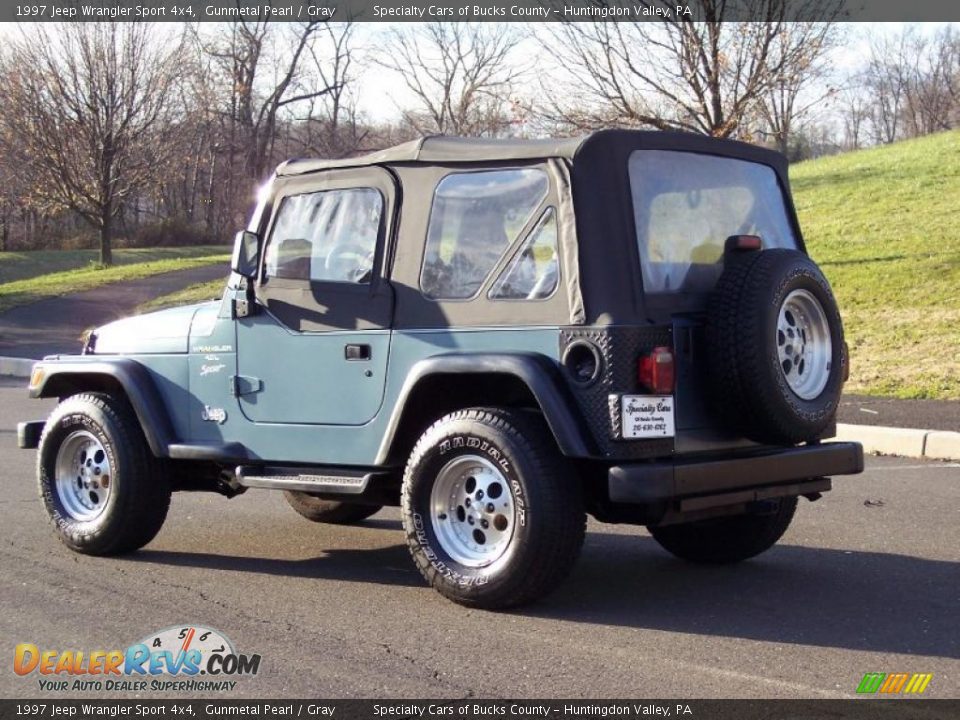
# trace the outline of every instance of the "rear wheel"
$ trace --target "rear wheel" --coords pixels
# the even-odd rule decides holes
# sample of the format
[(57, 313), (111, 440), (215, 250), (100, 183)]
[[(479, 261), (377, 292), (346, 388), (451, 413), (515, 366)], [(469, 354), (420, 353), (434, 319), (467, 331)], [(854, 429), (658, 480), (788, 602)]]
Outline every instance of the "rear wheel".
[(157, 459), (152, 455), (136, 416), (124, 398), (100, 393), (74, 395), (60, 403), (47, 421), (40, 442), (38, 456), (38, 475), (40, 495), (47, 513), (63, 543), (77, 552), (94, 555), (115, 555), (136, 550), (150, 542), (162, 527), (169, 507), (171, 492), (168, 479)]
[(665, 549), (680, 558), (696, 563), (717, 564), (735, 563), (758, 555), (772, 547), (786, 531), (794, 515), (797, 504), (797, 497), (774, 500), (774, 507), (767, 513), (748, 514), (659, 527), (648, 528), (655, 540)]
[(350, 524), (362, 521), (378, 512), (382, 506), (378, 505), (368, 505), (321, 499), (305, 492), (293, 491), (285, 491), (284, 495), (289, 505), (301, 516), (313, 522), (333, 524)]
[(420, 573), (441, 595), (466, 606), (495, 609), (531, 602), (552, 590), (571, 570), (584, 539), (585, 515), (579, 480), (564, 463), (545, 424), (537, 414), (496, 409), (471, 409), (448, 414), (426, 431), (417, 444), (407, 464), (402, 491), (402, 515), (409, 548)]

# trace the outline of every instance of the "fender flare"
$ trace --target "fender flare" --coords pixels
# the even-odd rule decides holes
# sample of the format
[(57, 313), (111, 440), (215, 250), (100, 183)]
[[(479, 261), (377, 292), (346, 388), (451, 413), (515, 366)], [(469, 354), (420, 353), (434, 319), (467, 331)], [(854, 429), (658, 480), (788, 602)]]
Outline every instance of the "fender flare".
[(37, 370), (42, 368), (43, 374), (38, 384), (30, 386), (29, 393), (31, 398), (59, 397), (64, 386), (84, 388), (84, 379), (109, 378), (117, 383), (124, 391), (137, 417), (150, 448), (154, 455), (159, 458), (169, 457), (169, 447), (175, 440), (174, 429), (165, 405), (148, 370), (140, 363), (128, 358), (116, 358), (107, 360), (87, 361), (40, 361), (34, 365), (32, 377), (36, 377)]
[(434, 376), (443, 375), (506, 375), (518, 379), (525, 384), (538, 404), (562, 454), (569, 457), (590, 457), (596, 454), (592, 447), (592, 440), (579, 419), (579, 415), (571, 410), (576, 407), (575, 400), (567, 389), (556, 366), (544, 356), (532, 353), (473, 353), (469, 354), (443, 354), (419, 361), (412, 366), (396, 400), (377, 455), (376, 465), (387, 463), (402, 421), (407, 402), (419, 384)]

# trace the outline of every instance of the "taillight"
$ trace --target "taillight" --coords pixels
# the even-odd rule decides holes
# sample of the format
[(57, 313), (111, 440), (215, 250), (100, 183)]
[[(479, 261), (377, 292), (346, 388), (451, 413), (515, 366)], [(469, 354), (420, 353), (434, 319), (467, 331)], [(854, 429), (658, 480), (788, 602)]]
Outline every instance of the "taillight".
[(754, 235), (735, 235), (727, 238), (725, 242), (725, 251), (757, 251), (762, 249), (762, 241), (761, 237)]
[(654, 348), (648, 355), (640, 357), (638, 368), (638, 375), (640, 383), (650, 391), (659, 394), (669, 394), (673, 392), (675, 375), (674, 368), (674, 357), (671, 348), (664, 346)]

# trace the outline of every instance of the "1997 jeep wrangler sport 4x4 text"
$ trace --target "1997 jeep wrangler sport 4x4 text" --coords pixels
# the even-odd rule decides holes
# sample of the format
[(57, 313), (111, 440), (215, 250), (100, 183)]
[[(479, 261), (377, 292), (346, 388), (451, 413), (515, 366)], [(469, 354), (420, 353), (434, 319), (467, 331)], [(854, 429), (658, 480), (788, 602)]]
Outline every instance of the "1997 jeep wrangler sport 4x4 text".
[(20, 424), (20, 446), (39, 449), (39, 485), (45, 507), (63, 543), (76, 551), (105, 556), (134, 551), (160, 531), (173, 490), (211, 490), (230, 496), (254, 487), (283, 490), (294, 509), (312, 521), (359, 522), (385, 505), (400, 505), (408, 545), (421, 574), (444, 596), (466, 605), (496, 609), (531, 601), (555, 587), (571, 569), (583, 542), (586, 512), (603, 521), (646, 525), (664, 549), (697, 562), (734, 562), (762, 553), (784, 534), (801, 496), (813, 500), (832, 486), (829, 476), (862, 472), (862, 448), (854, 443), (827, 443), (848, 365), (841, 321), (828, 283), (804, 250), (781, 155), (749, 145), (675, 133), (603, 131), (578, 141), (500, 141), (432, 137), (352, 160), (287, 162), (264, 189), (248, 229), (238, 235), (223, 300), (119, 321), (93, 331), (80, 355), (48, 357), (34, 366), (29, 392), (62, 401), (46, 421)]

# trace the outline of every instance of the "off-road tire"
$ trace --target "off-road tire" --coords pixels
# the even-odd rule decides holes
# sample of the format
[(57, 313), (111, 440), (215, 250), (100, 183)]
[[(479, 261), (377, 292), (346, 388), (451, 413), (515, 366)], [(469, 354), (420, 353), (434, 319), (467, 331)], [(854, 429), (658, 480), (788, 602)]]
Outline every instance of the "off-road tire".
[[(586, 517), (579, 478), (563, 460), (542, 417), (536, 413), (503, 409), (475, 408), (450, 413), (435, 423), (422, 435), (411, 454), (404, 475), (401, 501), (403, 525), (414, 562), (428, 583), (447, 598), (465, 606), (488, 609), (500, 609), (532, 602), (550, 592), (567, 576), (576, 561), (584, 539)], [(483, 567), (471, 566), (456, 561), (441, 546), (431, 513), (431, 492), (440, 472), (454, 460), (480, 456), (496, 464), (510, 488), (516, 513), (512, 534), (501, 557)]]
[(379, 505), (369, 505), (328, 500), (318, 498), (306, 492), (294, 491), (285, 491), (284, 496), (289, 505), (300, 515), (310, 521), (320, 523), (347, 525), (359, 522), (368, 518), (378, 512), (383, 507)]
[(691, 562), (707, 564), (727, 564), (739, 562), (760, 554), (772, 547), (785, 533), (794, 515), (797, 505), (797, 497), (779, 499), (775, 511), (762, 514), (746, 514), (674, 525), (647, 528), (655, 540), (665, 549), (677, 557)]
[[(39, 443), (38, 460), (38, 484), (43, 505), (61, 541), (73, 551), (91, 555), (118, 555), (134, 551), (149, 543), (161, 529), (168, 511), (171, 495), (169, 480), (160, 463), (152, 454), (138, 420), (126, 399), (105, 393), (85, 393), (68, 397), (56, 407), (47, 421)], [(66, 508), (56, 488), (56, 466), (58, 451), (64, 441), (78, 430), (90, 433), (102, 446), (112, 471), (112, 488), (101, 515), (89, 521), (78, 521)]]
[[(758, 442), (774, 444), (794, 444), (819, 438), (834, 422), (844, 380), (847, 361), (841, 317), (828, 282), (814, 262), (804, 254), (795, 250), (771, 249), (758, 252), (727, 254), (725, 269), (718, 282), (710, 302), (706, 332), (710, 392), (714, 411), (723, 424)], [(804, 399), (793, 392), (783, 374), (777, 352), (777, 319), (782, 303), (796, 289), (806, 290), (818, 301), (826, 317), (831, 339), (831, 364), (826, 385), (815, 398)]]

